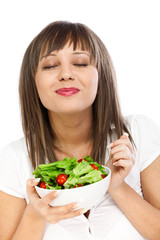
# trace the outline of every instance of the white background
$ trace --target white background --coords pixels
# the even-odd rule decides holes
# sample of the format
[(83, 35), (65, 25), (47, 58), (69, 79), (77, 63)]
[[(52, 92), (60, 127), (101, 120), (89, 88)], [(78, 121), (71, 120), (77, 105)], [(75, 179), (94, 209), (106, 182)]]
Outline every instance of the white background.
[(7, 1), (1, 1), (0, 8), (0, 103), (0, 148), (12, 141), (17, 139), (23, 135), (20, 116), (18, 92), (18, 83), (20, 67), (24, 52), (32, 39), (38, 34), (41, 29), (51, 22), (58, 20), (68, 20), (74, 22), (80, 22), (89, 26), (103, 41), (107, 47), (112, 58), (116, 71), (120, 99), (123, 115), (136, 114), (143, 114), (148, 116), (160, 125), (160, 66), (160, 0), (98, 0), (51, 0), (30, 0), (24, 1), (13, 0)]

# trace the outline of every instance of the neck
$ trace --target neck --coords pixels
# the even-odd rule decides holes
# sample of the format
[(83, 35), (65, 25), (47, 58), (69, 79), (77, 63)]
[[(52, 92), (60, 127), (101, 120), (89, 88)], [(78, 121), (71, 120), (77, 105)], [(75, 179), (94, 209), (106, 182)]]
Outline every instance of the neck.
[(77, 113), (73, 115), (64, 115), (51, 112), (49, 112), (49, 116), (51, 123), (52, 127), (56, 137), (55, 140), (55, 146), (63, 150), (64, 149), (73, 149), (73, 147), (76, 147), (84, 145), (89, 144), (92, 142), (93, 136), (93, 122), (92, 109), (88, 109), (80, 113)]

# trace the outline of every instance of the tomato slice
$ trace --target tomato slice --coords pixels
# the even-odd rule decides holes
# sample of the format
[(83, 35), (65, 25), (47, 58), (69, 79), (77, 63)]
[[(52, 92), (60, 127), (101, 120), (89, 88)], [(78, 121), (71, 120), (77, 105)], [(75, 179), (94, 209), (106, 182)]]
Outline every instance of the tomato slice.
[(46, 189), (46, 184), (43, 180), (40, 184), (40, 188), (42, 188)]
[(59, 174), (56, 179), (56, 181), (58, 184), (58, 185), (62, 186), (66, 181), (68, 177), (66, 174)]
[(90, 167), (91, 165), (93, 169), (98, 170), (98, 169), (97, 165), (93, 164), (90, 164)]
[(76, 184), (78, 185), (73, 187), (75, 188), (78, 187), (82, 187), (84, 185), (80, 184)]
[(101, 176), (102, 178), (106, 178), (105, 177), (102, 173)]
[(79, 158), (78, 163), (82, 162), (82, 160), (86, 161), (88, 161), (84, 159), (80, 159)]

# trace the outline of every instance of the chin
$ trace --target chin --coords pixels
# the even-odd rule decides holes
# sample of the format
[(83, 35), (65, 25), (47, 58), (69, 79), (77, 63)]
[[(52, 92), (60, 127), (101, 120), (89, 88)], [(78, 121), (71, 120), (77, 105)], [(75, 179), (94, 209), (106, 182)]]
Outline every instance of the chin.
[(59, 107), (57, 111), (53, 110), (49, 111), (54, 113), (57, 114), (64, 115), (68, 115), (81, 114), (79, 113), (83, 114), (90, 113), (92, 110), (92, 105), (90, 106), (84, 106), (86, 107), (79, 106), (71, 107), (70, 105), (62, 108)]

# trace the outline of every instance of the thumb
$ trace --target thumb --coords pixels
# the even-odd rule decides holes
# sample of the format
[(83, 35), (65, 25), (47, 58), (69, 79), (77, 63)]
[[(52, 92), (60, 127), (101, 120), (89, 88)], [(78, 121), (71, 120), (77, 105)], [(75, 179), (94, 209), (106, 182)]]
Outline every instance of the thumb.
[(129, 135), (128, 133), (124, 132), (122, 136), (121, 135), (120, 139), (127, 139)]
[(40, 178), (37, 178), (33, 179), (28, 179), (26, 185), (27, 190), (27, 194), (30, 199), (31, 195), (33, 198), (33, 196), (37, 197), (38, 195), (35, 189), (35, 185), (36, 187), (40, 181)]

